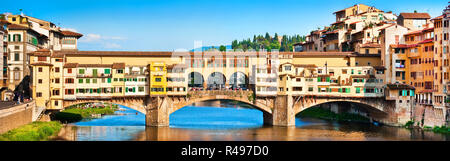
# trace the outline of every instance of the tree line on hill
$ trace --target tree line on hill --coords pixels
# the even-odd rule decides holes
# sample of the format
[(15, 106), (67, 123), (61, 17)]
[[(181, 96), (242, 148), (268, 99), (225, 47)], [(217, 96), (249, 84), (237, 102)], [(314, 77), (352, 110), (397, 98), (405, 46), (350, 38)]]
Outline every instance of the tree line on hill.
[(268, 51), (274, 50), (276, 49), (282, 52), (291, 51), (293, 51), (293, 45), (300, 42), (304, 42), (306, 37), (305, 36), (297, 35), (290, 36), (286, 35), (281, 36), (280, 38), (276, 32), (273, 37), (268, 33), (266, 33), (265, 36), (261, 35), (255, 35), (254, 34), (253, 39), (248, 38), (246, 41), (245, 39), (241, 41), (236, 40), (232, 41), (232, 45), (231, 46), (233, 50), (237, 50), (240, 49), (244, 51), (251, 50), (255, 50), (257, 51), (261, 49), (265, 49)]

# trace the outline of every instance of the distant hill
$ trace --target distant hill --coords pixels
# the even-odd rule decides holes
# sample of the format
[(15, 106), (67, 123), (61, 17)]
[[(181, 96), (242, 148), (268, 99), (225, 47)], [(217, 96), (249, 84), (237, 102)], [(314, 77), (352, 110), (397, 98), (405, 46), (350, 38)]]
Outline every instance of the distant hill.
[[(220, 45), (218, 46), (204, 46), (200, 48), (197, 48), (190, 50), (191, 52), (198, 51), (208, 51), (213, 49), (214, 48), (218, 50), (219, 50)], [(225, 45), (225, 46), (227, 50), (231, 50), (232, 48), (232, 46), (230, 45)]]

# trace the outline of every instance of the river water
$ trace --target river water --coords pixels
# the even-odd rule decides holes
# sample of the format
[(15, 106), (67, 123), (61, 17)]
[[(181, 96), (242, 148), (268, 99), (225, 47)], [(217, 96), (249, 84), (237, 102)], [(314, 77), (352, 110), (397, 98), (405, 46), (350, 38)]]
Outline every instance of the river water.
[(127, 107), (121, 106), (122, 111), (117, 111), (115, 115), (108, 115), (98, 119), (88, 120), (72, 124), (66, 127), (63, 136), (64, 140), (83, 141), (166, 141), (309, 141), (382, 141), (407, 141), (411, 140), (450, 141), (450, 135), (444, 135), (426, 131), (418, 130), (410, 130), (402, 128), (383, 126), (377, 126), (368, 124), (328, 121), (316, 119), (296, 118), (296, 127), (281, 127), (263, 126), (263, 115), (261, 111), (249, 108), (243, 108), (243, 106), (229, 101), (212, 101), (210, 102), (204, 102), (182, 108), (170, 115), (170, 127), (145, 127), (145, 115)]

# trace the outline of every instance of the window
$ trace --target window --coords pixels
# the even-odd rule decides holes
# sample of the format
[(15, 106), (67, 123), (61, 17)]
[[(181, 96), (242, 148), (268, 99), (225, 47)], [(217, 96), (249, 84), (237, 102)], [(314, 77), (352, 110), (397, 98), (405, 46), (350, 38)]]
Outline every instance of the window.
[(65, 83), (72, 84), (74, 83), (74, 79), (72, 78), (66, 78), (65, 81)]
[(38, 69), (38, 72), (42, 72), (43, 70), (42, 66), (41, 68), (40, 66)]
[(65, 89), (65, 94), (68, 95), (73, 95), (74, 93), (74, 89)]
[(111, 74), (110, 71), (110, 69), (105, 69), (104, 72), (106, 74)]
[(84, 74), (85, 72), (85, 70), (83, 69), (79, 69), (79, 73), (78, 71), (79, 74)]
[(19, 53), (16, 52), (14, 55), (14, 61), (20, 61), (20, 57)]
[(58, 84), (60, 83), (60, 78), (55, 78), (55, 83)]
[(161, 82), (161, 78), (155, 78), (155, 82)]
[(83, 79), (79, 79), (79, 82), (77, 83), (83, 83)]
[(291, 66), (285, 66), (285, 71), (291, 71)]
[(36, 97), (42, 97), (42, 93), (41, 92), (37, 92), (36, 95)]
[(55, 67), (55, 72), (58, 73), (60, 72), (60, 68), (59, 67)]
[(98, 70), (97, 69), (93, 69), (93, 76), (96, 77), (97, 77)]
[(42, 82), (42, 79), (38, 79), (38, 83), (41, 84), (42, 84), (43, 80)]
[(117, 69), (116, 73), (121, 74), (123, 73), (123, 69)]
[(68, 73), (72, 73), (72, 68), (68, 68), (70, 69), (67, 69)]
[(52, 93), (53, 96), (59, 96), (60, 94), (60, 90), (53, 90)]
[(14, 71), (14, 79), (16, 80), (20, 80), (20, 72), (18, 71)]

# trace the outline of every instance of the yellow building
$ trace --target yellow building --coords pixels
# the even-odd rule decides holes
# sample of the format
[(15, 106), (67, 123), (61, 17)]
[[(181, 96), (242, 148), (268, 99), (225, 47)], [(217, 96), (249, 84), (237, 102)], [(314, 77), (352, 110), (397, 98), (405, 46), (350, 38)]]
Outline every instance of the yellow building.
[(150, 95), (163, 95), (167, 94), (167, 71), (166, 64), (163, 62), (152, 62), (149, 66), (149, 78), (150, 86), (149, 84), (150, 91)]

